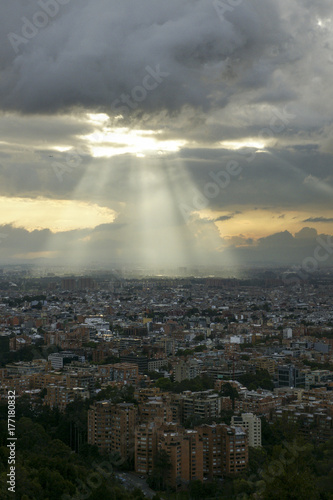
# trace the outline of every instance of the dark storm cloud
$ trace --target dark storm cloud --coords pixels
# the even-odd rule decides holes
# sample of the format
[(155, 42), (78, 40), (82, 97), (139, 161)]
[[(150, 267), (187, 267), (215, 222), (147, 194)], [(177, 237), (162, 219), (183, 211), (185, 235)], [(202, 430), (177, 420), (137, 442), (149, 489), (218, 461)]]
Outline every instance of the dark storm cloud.
[(134, 109), (151, 111), (160, 109), (177, 110), (187, 104), (206, 109), (213, 104), (224, 106), (237, 87), (266, 85), (272, 66), (263, 64), (265, 70), (258, 73), (258, 68), (252, 68), (254, 61), (269, 45), (282, 43), (286, 35), (274, 4), (265, 0), (253, 0), (242, 3), (219, 17), (212, 0), (171, 0), (167, 2), (152, 0), (142, 0), (139, 5), (131, 0), (68, 1), (66, 5), (58, 5), (58, 12), (52, 17), (44, 11), (45, 26), (34, 29), (33, 24), (43, 24), (42, 3), (31, 0), (23, 2), (2, 3), (0, 7), (2, 60), (0, 87), (0, 104), (2, 108), (31, 113), (36, 112), (48, 113), (78, 106), (103, 110), (112, 114), (115, 99), (121, 99), (122, 94), (136, 95), (135, 87), (146, 85), (146, 95), (134, 100)]
[(223, 215), (215, 219), (214, 218), (214, 222), (218, 222), (225, 221), (229, 220), (233, 218), (237, 215), (241, 214), (241, 212), (240, 211), (236, 211), (236, 212), (225, 215)]
[(321, 217), (312, 217), (302, 221), (304, 222), (321, 223), (331, 223), (333, 222), (333, 218)]
[(224, 221), (229, 220), (233, 218), (233, 215), (224, 215), (226, 216), (221, 216), (216, 219), (215, 218), (215, 222)]
[[(119, 155), (108, 159), (102, 158), (92, 158), (88, 152), (80, 155), (78, 164), (71, 168), (70, 154), (47, 150), (25, 151), (13, 151), (4, 158), (0, 158), (0, 196), (9, 196), (33, 197), (42, 196), (55, 199), (74, 199), (83, 201), (90, 200), (101, 205), (118, 210), (117, 204), (123, 202), (130, 206), (140, 207), (143, 197), (141, 190), (142, 177), (147, 171), (149, 182), (145, 196), (150, 196), (161, 189), (167, 190), (174, 198), (174, 210), (178, 211), (179, 205), (185, 204), (191, 211), (206, 208), (223, 212), (222, 217), (230, 217), (240, 210), (254, 206), (261, 210), (267, 209), (285, 213), (285, 210), (326, 210), (331, 204), (333, 189), (333, 179), (329, 177), (331, 172), (330, 160), (322, 155), (315, 160), (315, 175), (311, 176), (313, 159), (302, 153), (293, 153), (272, 149), (270, 153), (261, 153), (253, 154), (253, 150), (246, 155), (221, 149), (185, 149), (180, 154), (172, 153), (165, 155), (164, 159), (147, 157), (141, 160), (130, 154)], [(228, 175), (227, 168), (229, 162), (237, 162), (239, 175)], [(55, 161), (69, 170), (63, 170), (61, 183), (53, 166)], [(73, 143), (73, 148), (83, 146), (79, 140)], [(184, 219), (179, 212), (179, 223), (184, 225)], [(247, 158), (253, 159), (248, 163)]]
[[(331, 171), (331, 161), (328, 155), (321, 155), (317, 154), (311, 157), (301, 152), (293, 153), (283, 150), (272, 150), (262, 153), (255, 153), (254, 149), (246, 151), (244, 155), (239, 151), (216, 150), (183, 151), (183, 160), (189, 174), (199, 193), (206, 200), (209, 207), (215, 210), (232, 210), (237, 207), (254, 206), (261, 209), (268, 207), (273, 210), (296, 209), (305, 209), (312, 207), (324, 209), (331, 205), (333, 190), (333, 179), (329, 178)], [(237, 166), (238, 175), (228, 175), (227, 168), (231, 161)], [(191, 195), (186, 199), (189, 206), (195, 206), (195, 196)], [(316, 167), (314, 176), (308, 175), (313, 169), (314, 160)]]

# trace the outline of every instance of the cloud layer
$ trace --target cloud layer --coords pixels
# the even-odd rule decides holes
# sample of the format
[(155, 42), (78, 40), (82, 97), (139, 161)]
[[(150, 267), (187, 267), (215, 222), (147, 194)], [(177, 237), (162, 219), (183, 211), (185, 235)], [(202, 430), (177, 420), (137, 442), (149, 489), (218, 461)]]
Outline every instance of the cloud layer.
[[(186, 263), (250, 264), (255, 262), (283, 264), (297, 263), (313, 252), (318, 234), (333, 234), (332, 201), (333, 187), (332, 154), (333, 46), (331, 2), (252, 0), (235, 2), (207, 0), (141, 0), (140, 5), (132, 0), (80, 0), (22, 0), (15, 2), (2, 2), (0, 8), (0, 197), (20, 199), (17, 210), (0, 218), (6, 238), (2, 239), (0, 250), (5, 260), (15, 256), (17, 260), (42, 256), (52, 259), (72, 259), (77, 252), (82, 262), (97, 259), (163, 264)], [(18, 208), (34, 199), (96, 206), (118, 215), (113, 223), (101, 225), (98, 218), (85, 229), (75, 221), (77, 215), (68, 211), (66, 225), (55, 234), (50, 223), (45, 230), (31, 232)], [(38, 227), (37, 218), (30, 227)]]

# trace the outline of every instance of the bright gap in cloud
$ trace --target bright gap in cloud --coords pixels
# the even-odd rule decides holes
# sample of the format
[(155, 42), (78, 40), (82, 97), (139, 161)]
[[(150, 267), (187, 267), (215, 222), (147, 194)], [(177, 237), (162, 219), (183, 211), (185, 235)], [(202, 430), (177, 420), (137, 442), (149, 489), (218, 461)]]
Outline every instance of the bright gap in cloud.
[(71, 230), (95, 227), (100, 224), (105, 224), (114, 222), (117, 214), (114, 210), (94, 204), (72, 200), (53, 200), (41, 198), (34, 199), (26, 198), (14, 198), (0, 197), (0, 225), (13, 224), (14, 227), (23, 227), (29, 231), (45, 229), (49, 229), (53, 232), (69, 231)]
[(89, 113), (85, 116), (88, 121), (95, 129), (92, 133), (86, 135), (80, 136), (81, 140), (85, 141), (91, 152), (92, 156), (96, 158), (103, 157), (107, 158), (122, 154), (132, 154), (141, 157), (152, 154), (168, 152), (177, 152), (181, 147), (185, 145), (186, 141), (182, 140), (164, 140), (160, 138), (162, 131), (160, 130), (155, 131), (151, 130), (138, 130), (125, 127), (111, 127), (109, 117), (104, 113), (96, 114)]
[(160, 132), (139, 130), (132, 130), (128, 128), (105, 128), (102, 130), (97, 130), (90, 134), (79, 137), (84, 140), (89, 148), (93, 157), (97, 158), (102, 157), (108, 158), (114, 156), (122, 154), (133, 154), (140, 157), (154, 153), (163, 152), (177, 152), (185, 143), (185, 141), (179, 140), (162, 140), (158, 138)]
[(249, 139), (245, 140), (239, 141), (221, 141), (220, 143), (224, 148), (232, 150), (237, 150), (245, 148), (251, 148), (259, 150), (265, 150), (265, 143), (261, 141)]

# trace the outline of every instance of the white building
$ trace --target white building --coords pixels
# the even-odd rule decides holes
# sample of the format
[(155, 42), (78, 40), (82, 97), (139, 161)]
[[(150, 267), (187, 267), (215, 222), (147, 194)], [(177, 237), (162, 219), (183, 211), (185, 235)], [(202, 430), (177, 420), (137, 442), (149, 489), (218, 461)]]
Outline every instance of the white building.
[(261, 419), (255, 415), (251, 413), (244, 413), (240, 416), (233, 416), (231, 422), (232, 425), (239, 425), (243, 427), (247, 431), (248, 437), (248, 442), (250, 447), (261, 447)]
[(286, 339), (291, 339), (292, 337), (292, 329), (290, 328), (287, 328), (283, 329), (283, 338)]

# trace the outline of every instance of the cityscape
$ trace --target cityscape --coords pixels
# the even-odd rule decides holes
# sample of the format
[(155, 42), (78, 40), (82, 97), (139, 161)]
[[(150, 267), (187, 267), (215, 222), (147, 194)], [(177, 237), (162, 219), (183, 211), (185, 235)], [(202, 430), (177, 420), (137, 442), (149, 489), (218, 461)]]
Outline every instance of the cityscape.
[[(1, 363), (1, 410), (5, 410), (9, 391), (15, 392), (18, 427), (33, 434), (33, 426), (39, 424), (65, 461), (63, 467), (73, 452), (90, 469), (94, 463), (93, 480), (73, 479), (49, 492), (50, 498), (82, 498), (86, 490), (92, 499), (102, 494), (117, 498), (271, 498), (274, 491), (283, 499), (291, 485), (303, 492), (315, 486), (320, 498), (329, 498), (331, 474), (322, 457), (330, 453), (333, 436), (333, 352), (333, 270), (327, 270), (297, 284), (287, 281), (283, 270), (249, 270), (247, 278), (191, 277), (123, 277), (119, 270), (74, 275), (5, 267), (0, 277)], [(26, 468), (27, 478), (18, 491), (29, 491), (28, 498), (39, 498), (38, 482), (43, 483), (39, 472), (34, 470), (22, 451), (21, 466)], [(316, 457), (321, 468), (313, 470), (306, 463)], [(30, 444), (41, 453), (39, 442)]]
[(333, 4), (331, 0), (42, 0), (0, 1), (0, 500), (333, 500), (333, 114)]

